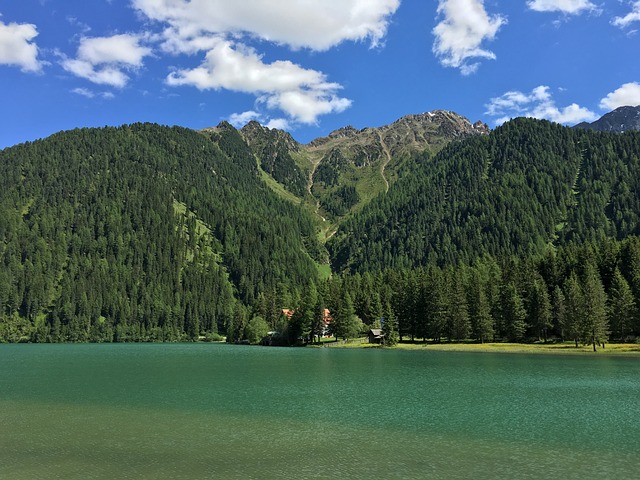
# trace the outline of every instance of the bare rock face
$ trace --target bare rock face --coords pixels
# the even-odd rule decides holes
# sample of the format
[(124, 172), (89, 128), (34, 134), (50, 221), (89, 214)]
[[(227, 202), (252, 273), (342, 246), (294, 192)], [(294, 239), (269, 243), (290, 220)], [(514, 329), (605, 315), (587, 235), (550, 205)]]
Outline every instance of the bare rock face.
[(593, 123), (583, 122), (573, 128), (580, 128), (606, 132), (615, 132), (620, 133), (632, 130), (640, 130), (640, 105), (638, 106), (626, 106), (620, 107), (608, 113)]
[[(426, 151), (435, 154), (450, 142), (470, 137), (489, 134), (490, 129), (486, 124), (479, 121), (473, 124), (466, 118), (450, 111), (435, 110), (430, 112), (405, 116), (388, 125), (372, 128), (357, 129), (352, 126), (345, 126), (305, 145), (296, 142), (290, 134), (284, 131), (265, 127), (255, 121), (251, 121), (240, 130), (240, 134), (255, 156), (261, 168), (286, 189), (300, 198), (315, 198), (322, 215), (341, 216), (369, 201), (379, 193), (387, 191), (393, 182), (412, 169), (402, 167), (405, 161), (410, 161), (415, 155)], [(233, 127), (224, 122), (210, 132)]]
[[(453, 112), (441, 110), (405, 116), (388, 125), (375, 128), (366, 128), (358, 130), (350, 126), (342, 128), (331, 133), (326, 137), (315, 139), (306, 146), (315, 150), (331, 149), (338, 148), (342, 150), (345, 157), (356, 156), (360, 158), (363, 151), (377, 151), (380, 156), (388, 149), (389, 153), (393, 156), (400, 154), (408, 154), (428, 150), (437, 151), (450, 141), (476, 135), (488, 134), (490, 130), (486, 124), (478, 121), (474, 124), (464, 117)], [(350, 151), (358, 152), (358, 155), (349, 155)]]

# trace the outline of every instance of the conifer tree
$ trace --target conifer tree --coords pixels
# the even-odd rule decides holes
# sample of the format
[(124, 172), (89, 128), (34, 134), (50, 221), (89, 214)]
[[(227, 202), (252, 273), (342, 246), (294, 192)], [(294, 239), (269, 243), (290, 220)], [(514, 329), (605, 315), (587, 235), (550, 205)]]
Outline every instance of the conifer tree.
[(623, 341), (633, 332), (633, 319), (635, 311), (635, 301), (630, 286), (620, 272), (620, 270), (616, 268), (613, 276), (609, 299), (608, 309), (611, 326), (611, 338), (618, 340)]
[(583, 329), (584, 305), (584, 299), (583, 292), (576, 273), (573, 270), (565, 283), (564, 288), (564, 322), (562, 328), (566, 335), (574, 341), (577, 349)]
[(449, 335), (448, 333), (449, 340), (454, 340), (458, 341), (468, 339), (471, 328), (469, 315), (469, 311), (460, 272), (454, 276), (452, 287), (450, 292), (449, 307)]
[(344, 340), (355, 337), (358, 333), (358, 325), (357, 318), (355, 315), (355, 310), (349, 292), (343, 290), (340, 303), (335, 314), (333, 316), (333, 320), (331, 324), (331, 328), (332, 334), (337, 338), (343, 338)]
[(486, 294), (485, 287), (478, 273), (474, 272), (471, 276), (470, 283), (468, 287), (469, 303), (469, 313), (473, 336), (482, 343), (493, 338), (494, 334), (494, 320), (491, 311), (491, 307)]
[(522, 298), (518, 292), (514, 283), (510, 282), (501, 287), (500, 298), (500, 306), (501, 324), (504, 329), (504, 333), (509, 341), (514, 342), (518, 342), (523, 340), (526, 332), (526, 312)]
[(536, 329), (539, 338), (547, 342), (548, 332), (552, 327), (552, 313), (551, 304), (546, 285), (541, 276), (535, 280), (531, 286), (532, 290), (530, 294), (529, 307), (529, 324)]
[(593, 346), (593, 350), (596, 351), (596, 345), (601, 344), (604, 346), (606, 341), (608, 341), (609, 327), (607, 312), (607, 297), (596, 268), (592, 265), (588, 265), (585, 272), (585, 277), (583, 286), (584, 310), (583, 338), (585, 342), (590, 342)]
[(393, 346), (397, 344), (399, 340), (397, 325), (397, 321), (394, 313), (389, 303), (387, 303), (384, 309), (382, 331), (383, 335), (383, 339), (384, 345), (389, 346)]
[(561, 340), (564, 341), (565, 337), (564, 329), (566, 322), (566, 313), (565, 296), (560, 287), (556, 285), (553, 292), (552, 297), (552, 315), (554, 324), (554, 328), (560, 333)]

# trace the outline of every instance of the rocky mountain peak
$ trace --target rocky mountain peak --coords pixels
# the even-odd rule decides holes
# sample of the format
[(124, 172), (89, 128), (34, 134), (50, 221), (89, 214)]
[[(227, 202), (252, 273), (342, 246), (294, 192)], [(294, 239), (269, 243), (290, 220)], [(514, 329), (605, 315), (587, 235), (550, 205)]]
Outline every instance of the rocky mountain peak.
[(300, 145), (287, 131), (276, 129), (271, 129), (260, 124), (259, 122), (252, 120), (241, 129), (240, 130), (241, 135), (249, 145), (261, 144), (267, 142), (283, 146), (285, 148), (290, 151), (299, 151)]
[(580, 128), (606, 132), (616, 132), (620, 133), (631, 130), (640, 130), (640, 105), (638, 106), (622, 106), (606, 114), (599, 119), (591, 123), (583, 122), (573, 128)]

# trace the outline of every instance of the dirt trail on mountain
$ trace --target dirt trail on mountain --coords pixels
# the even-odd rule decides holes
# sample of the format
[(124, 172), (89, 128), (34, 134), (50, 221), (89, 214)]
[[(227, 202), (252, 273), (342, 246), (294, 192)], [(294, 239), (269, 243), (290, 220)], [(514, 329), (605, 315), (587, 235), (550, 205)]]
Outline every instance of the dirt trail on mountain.
[(378, 130), (378, 136), (382, 147), (386, 157), (386, 160), (383, 161), (380, 172), (383, 180), (385, 184), (385, 193), (389, 192), (389, 183), (385, 175), (385, 170), (386, 166), (390, 163), (392, 158), (391, 153), (383, 138), (382, 133)]
[[(307, 186), (307, 190), (310, 197), (314, 198), (312, 193), (313, 181), (313, 177), (322, 159), (319, 159), (315, 162), (311, 163), (312, 167), (310, 171)], [(320, 207), (320, 201), (316, 198), (316, 204), (315, 213), (323, 222), (327, 222), (326, 218), (319, 213)]]

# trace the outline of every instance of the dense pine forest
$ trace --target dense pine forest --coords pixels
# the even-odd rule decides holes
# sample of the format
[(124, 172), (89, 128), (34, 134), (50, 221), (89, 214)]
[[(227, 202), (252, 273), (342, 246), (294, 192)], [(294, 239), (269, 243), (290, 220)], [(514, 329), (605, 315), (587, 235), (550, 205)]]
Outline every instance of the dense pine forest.
[[(372, 326), (382, 328), (388, 341), (540, 341), (562, 340), (597, 345), (611, 341), (633, 341), (640, 333), (640, 132), (617, 134), (571, 129), (545, 121), (518, 118), (489, 133), (452, 142), (437, 153), (404, 154), (396, 182), (356, 212), (348, 213), (359, 194), (352, 185), (337, 185), (343, 202), (323, 206), (339, 217), (325, 249), (318, 239), (327, 222), (302, 205), (309, 190), (303, 168), (288, 153), (289, 137), (259, 129), (259, 141), (250, 142), (227, 123), (204, 132), (142, 124), (111, 128), (75, 130), (3, 150), (0, 158), (0, 341), (161, 341), (216, 340), (259, 342), (270, 331), (276, 343), (289, 345), (312, 342), (323, 332), (325, 308), (331, 312), (330, 332), (337, 337), (354, 337)], [(263, 181), (264, 171), (300, 199), (294, 202)], [(322, 274), (330, 261), (333, 275)]]
[(623, 239), (640, 233), (640, 133), (608, 134), (572, 129), (548, 122), (523, 118), (511, 121), (487, 135), (452, 143), (431, 160), (426, 156), (417, 157), (413, 171), (399, 180), (386, 195), (379, 196), (360, 213), (344, 223), (328, 245), (336, 271), (375, 271), (387, 268), (413, 268), (436, 264), (442, 266), (462, 262), (467, 264), (486, 254), (498, 257), (515, 255), (521, 257), (543, 254), (547, 249), (573, 242), (598, 241), (607, 238)]
[(57, 134), (47, 139), (0, 151), (0, 259), (0, 337), (6, 340), (71, 341), (173, 340), (215, 335), (224, 331), (238, 305), (251, 305), (261, 291), (302, 285), (316, 278), (317, 268), (312, 257), (319, 253), (313, 220), (300, 209), (274, 195), (259, 178), (255, 160), (235, 128), (220, 128), (212, 140), (199, 133), (185, 129), (142, 124), (117, 128), (85, 129)]

